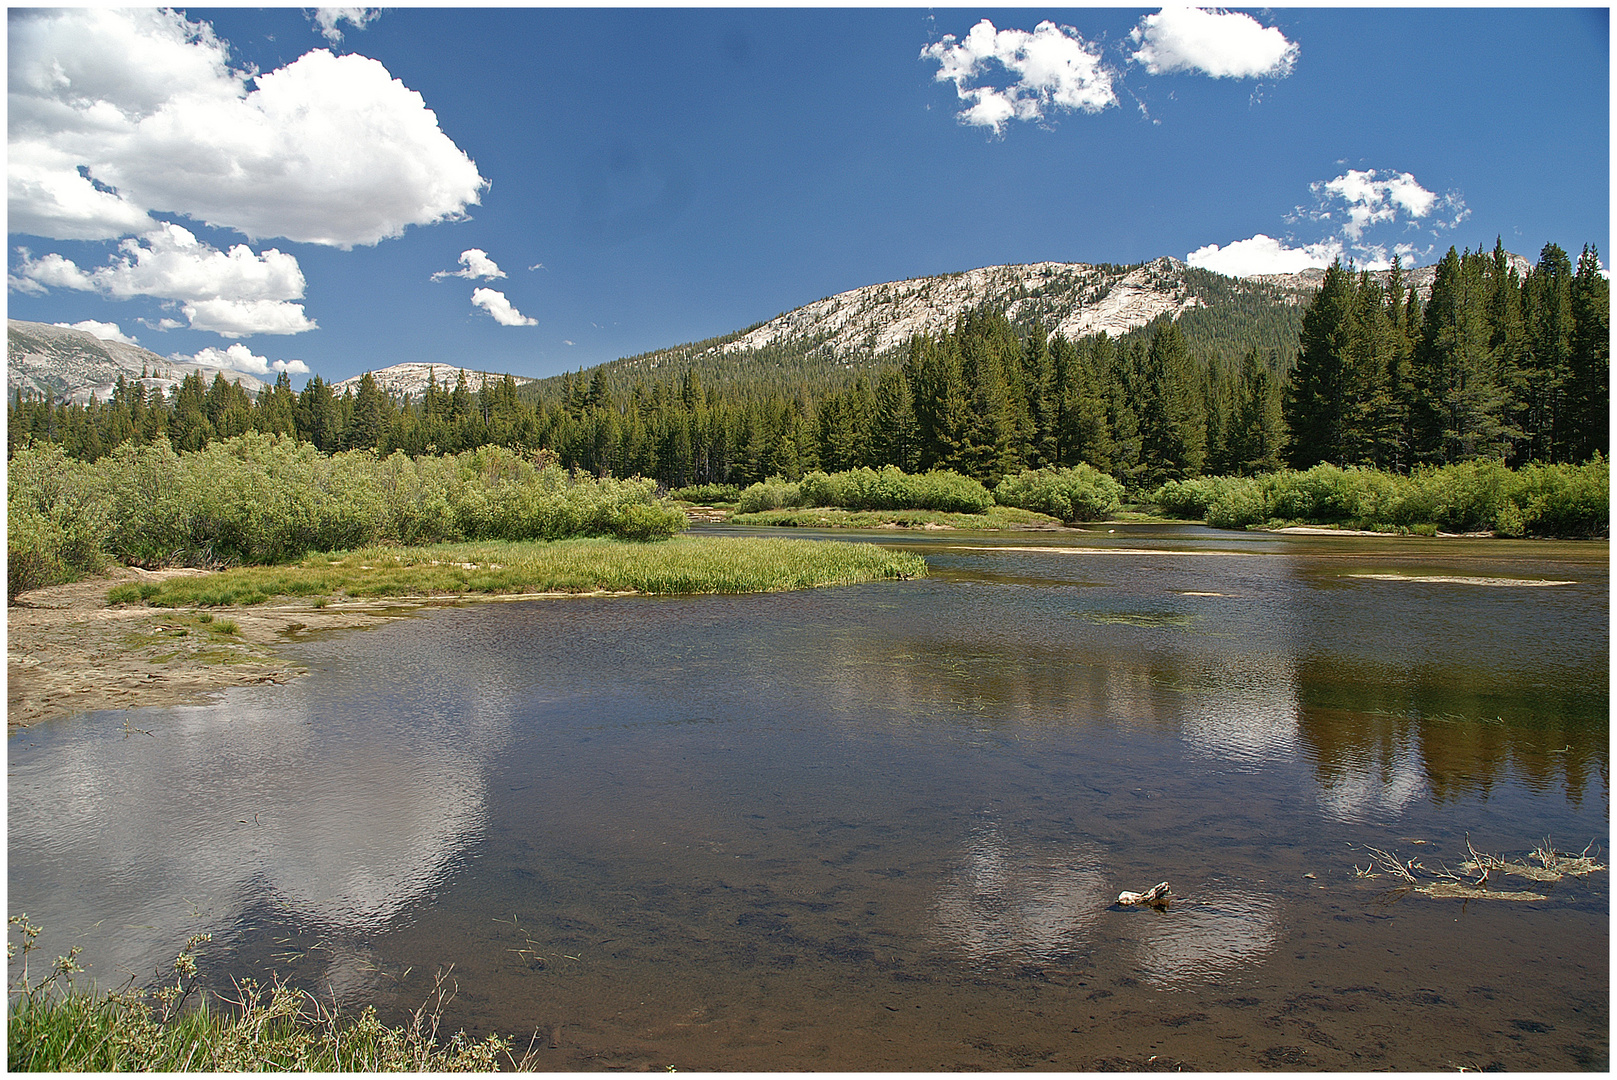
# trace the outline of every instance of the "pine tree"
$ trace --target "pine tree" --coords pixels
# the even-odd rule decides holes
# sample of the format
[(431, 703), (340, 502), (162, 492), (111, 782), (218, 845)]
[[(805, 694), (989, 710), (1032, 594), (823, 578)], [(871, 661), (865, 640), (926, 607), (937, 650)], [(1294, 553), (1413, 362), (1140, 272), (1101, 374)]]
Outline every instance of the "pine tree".
[(1571, 433), (1568, 440), (1569, 460), (1582, 462), (1597, 454), (1609, 457), (1609, 384), (1610, 312), (1609, 283), (1600, 271), (1598, 252), (1591, 246), (1584, 246), (1570, 289), (1573, 326), (1569, 363), (1568, 409), (1571, 415)]
[(1183, 479), (1201, 474), (1205, 462), (1206, 424), (1197, 374), (1178, 325), (1168, 322), (1153, 335), (1147, 356), (1140, 419), (1141, 451), (1148, 483), (1154, 486), (1168, 480)]
[(1344, 400), (1343, 358), (1353, 296), (1352, 278), (1337, 260), (1327, 269), (1322, 285), (1304, 314), (1298, 355), (1284, 399), (1284, 421), (1290, 434), (1289, 459), (1293, 468), (1306, 469), (1322, 462), (1335, 462), (1341, 456)]
[(1555, 462), (1569, 459), (1569, 419), (1565, 414), (1565, 398), (1571, 376), (1573, 320), (1571, 294), (1572, 267), (1566, 254), (1558, 245), (1547, 243), (1523, 287), (1523, 295), (1528, 355), (1525, 376), (1527, 398), (1524, 429), (1528, 460)]
[(1481, 254), (1460, 256), (1451, 249), (1437, 267), (1415, 355), (1411, 381), (1414, 393), (1415, 454), (1419, 460), (1445, 464), (1481, 457), (1502, 458), (1509, 444), (1504, 420), (1505, 398), (1495, 379), (1486, 313), (1485, 259)]

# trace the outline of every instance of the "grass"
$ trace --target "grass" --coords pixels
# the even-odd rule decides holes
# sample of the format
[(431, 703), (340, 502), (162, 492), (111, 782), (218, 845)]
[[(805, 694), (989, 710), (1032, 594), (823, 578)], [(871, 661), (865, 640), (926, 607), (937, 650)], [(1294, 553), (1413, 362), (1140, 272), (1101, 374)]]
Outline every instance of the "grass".
[[(113, 1071), (336, 1071), (393, 1072), (531, 1070), (535, 1065), (533, 1048), (518, 1058), (507, 1040), (495, 1034), (477, 1042), (462, 1032), (439, 1039), (441, 1013), (457, 989), (448, 972), (439, 974), (433, 993), (403, 1026), (385, 1027), (370, 1006), (355, 1015), (277, 981), (265, 988), (248, 979), (234, 983), (235, 998), (219, 998), (219, 1007), (210, 1007), (197, 992), (196, 949), (207, 942), (208, 934), (191, 937), (168, 973), (151, 988), (128, 987), (114, 991), (86, 991), (73, 985), (79, 949), (57, 959), (37, 985), (31, 982), (27, 964), (40, 930), (23, 915), (10, 917), (10, 926), (21, 933), (22, 973), (10, 986), (7, 1067), (14, 1071), (104, 1072)], [(17, 955), (16, 943), (8, 941), (8, 957)]]
[[(681, 537), (648, 545), (598, 539), (533, 542), (496, 541), (442, 544), (423, 547), (366, 547), (351, 552), (314, 555), (292, 565), (236, 568), (203, 577), (185, 576), (154, 583), (118, 585), (108, 592), (108, 605), (144, 603), (159, 607), (249, 606), (276, 597), (308, 597), (318, 606), (331, 597), (372, 598), (484, 594), (619, 592), (661, 595), (766, 592), (926, 576), (926, 565), (919, 556), (864, 544), (769, 538)], [(217, 623), (216, 633), (234, 633), (235, 623)]]
[(861, 529), (901, 528), (912, 529), (931, 527), (986, 531), (1020, 528), (1061, 526), (1061, 520), (1045, 514), (1010, 507), (994, 506), (981, 513), (956, 513), (921, 510), (860, 511), (828, 508), (781, 509), (732, 514), (728, 522), (733, 525)]

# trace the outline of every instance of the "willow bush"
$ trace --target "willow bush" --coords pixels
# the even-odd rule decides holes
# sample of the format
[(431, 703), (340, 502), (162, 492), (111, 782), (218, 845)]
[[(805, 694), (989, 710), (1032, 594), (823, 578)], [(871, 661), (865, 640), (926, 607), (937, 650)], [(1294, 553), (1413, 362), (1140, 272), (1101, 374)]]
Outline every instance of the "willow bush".
[(586, 536), (639, 540), (663, 539), (686, 527), (684, 513), (658, 499), (653, 480), (596, 479), (492, 445), (450, 456), (411, 458), (400, 451), (382, 459), (367, 449), (324, 455), (309, 444), (252, 432), (190, 452), (176, 452), (165, 439), (142, 447), (128, 442), (93, 464), (74, 461), (53, 445), (23, 449), (12, 457), (8, 475), (8, 595), (98, 570), (108, 559), (139, 566), (275, 564), (316, 551), (347, 550), (375, 543), (425, 544), (449, 541), (551, 539)]
[(1305, 471), (1284, 470), (1256, 477), (1203, 477), (1166, 483), (1149, 497), (1168, 515), (1203, 519), (1214, 527), (1231, 528), (1290, 522), (1340, 525), (1377, 530), (1491, 532), (1497, 535), (1575, 538), (1609, 536), (1609, 465), (1599, 457), (1584, 465), (1533, 463), (1514, 470), (1494, 461), (1474, 461), (1438, 467), (1422, 467), (1405, 476), (1374, 469), (1320, 465)]
[(1027, 471), (1004, 479), (995, 487), (994, 498), (999, 504), (1051, 515), (1065, 522), (1093, 521), (1102, 519), (1120, 508), (1124, 490), (1118, 481), (1085, 463), (1072, 468), (1049, 468)]
[(832, 507), (855, 511), (876, 510), (928, 510), (949, 513), (979, 514), (995, 504), (993, 495), (978, 481), (949, 470), (909, 475), (892, 465), (877, 470), (866, 467), (834, 473), (811, 471), (794, 484), (777, 477), (752, 485), (739, 493), (738, 512), (747, 513), (802, 507)]

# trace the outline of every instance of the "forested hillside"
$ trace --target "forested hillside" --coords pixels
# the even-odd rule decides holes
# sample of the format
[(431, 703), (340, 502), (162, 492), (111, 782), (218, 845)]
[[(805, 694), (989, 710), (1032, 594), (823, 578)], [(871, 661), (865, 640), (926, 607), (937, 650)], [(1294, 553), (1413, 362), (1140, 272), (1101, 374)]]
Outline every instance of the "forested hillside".
[(341, 397), (317, 377), (298, 393), (284, 376), (255, 400), (223, 379), (187, 378), (170, 398), (148, 393), (138, 382), (119, 382), (110, 402), (66, 406), (18, 397), (11, 403), (10, 447), (34, 440), (60, 443), (73, 456), (93, 460), (128, 438), (144, 444), (163, 436), (180, 450), (249, 430), (283, 433), (327, 451), (359, 448), (445, 454), (490, 443), (555, 454), (563, 464), (601, 475), (652, 477), (670, 488), (702, 483), (749, 484), (769, 477), (892, 464), (908, 472), (948, 467), (990, 484), (1029, 468), (1090, 464), (1136, 490), (1203, 474), (1251, 474), (1324, 462), (1391, 469), (1473, 460), (1577, 462), (1608, 451), (1609, 288), (1592, 247), (1576, 263), (1552, 243), (1524, 276), (1505, 251), (1449, 253), (1433, 270), (1429, 289), (1417, 289), (1400, 270), (1370, 275), (1334, 265), (1305, 302), (1185, 267), (1182, 281), (1199, 302), (1116, 338), (1104, 333), (1074, 339), (1047, 332), (1039, 308), (1013, 299), (960, 314), (946, 330), (910, 336), (903, 348), (878, 354), (842, 353), (808, 339), (726, 351), (748, 331), (520, 387), (510, 377), (472, 390), (463, 376), (412, 399), (385, 394), (368, 374)]

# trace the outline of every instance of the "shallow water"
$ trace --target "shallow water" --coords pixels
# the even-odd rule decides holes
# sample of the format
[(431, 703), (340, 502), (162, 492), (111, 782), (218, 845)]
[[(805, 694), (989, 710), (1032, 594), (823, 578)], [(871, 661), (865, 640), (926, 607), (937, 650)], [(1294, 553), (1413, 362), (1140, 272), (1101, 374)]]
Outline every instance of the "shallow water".
[[(103, 986), (166, 964), (190, 932), (214, 933), (202, 965), (212, 978), (274, 971), (351, 1001), (377, 1001), (391, 1019), (424, 1001), (434, 970), (455, 964), (451, 1026), (539, 1036), (546, 1068), (1202, 1068), (1595, 1069), (1609, 1062), (1608, 874), (1551, 884), (1543, 902), (1432, 901), (1356, 873), (1376, 846), (1435, 869), (1464, 862), (1467, 845), (1519, 859), (1548, 835), (1561, 850), (1609, 846), (1607, 544), (1268, 536), (1190, 528), (1120, 528), (1115, 532), (893, 538), (929, 557), (929, 579), (743, 598), (602, 598), (464, 606), (294, 646), (312, 675), (289, 686), (236, 690), (209, 707), (100, 713), (27, 731), (10, 741), (10, 908), (45, 926), (49, 956), (79, 943)], [(1115, 907), (1116, 894), (1165, 879), (1179, 898), (1166, 913)]]

